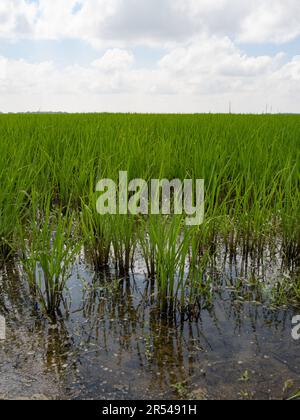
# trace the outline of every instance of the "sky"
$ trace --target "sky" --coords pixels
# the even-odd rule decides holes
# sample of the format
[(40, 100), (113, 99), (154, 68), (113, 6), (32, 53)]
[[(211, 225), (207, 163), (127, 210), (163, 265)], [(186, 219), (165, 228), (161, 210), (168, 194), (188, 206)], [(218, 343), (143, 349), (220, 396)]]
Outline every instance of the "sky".
[(233, 113), (285, 112), (300, 113), (300, 0), (294, 0), (45, 0), (0, 0), (0, 112), (53, 111), (78, 112), (162, 112), (180, 113), (229, 112), (229, 103)]

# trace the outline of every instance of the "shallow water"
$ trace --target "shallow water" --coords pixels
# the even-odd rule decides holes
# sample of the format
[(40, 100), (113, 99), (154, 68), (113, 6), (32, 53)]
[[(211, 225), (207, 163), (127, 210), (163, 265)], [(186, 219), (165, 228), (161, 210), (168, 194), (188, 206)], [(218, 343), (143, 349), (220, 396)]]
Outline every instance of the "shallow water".
[(181, 321), (180, 317), (168, 321), (161, 317), (144, 275), (140, 272), (126, 280), (108, 281), (95, 276), (90, 268), (83, 261), (74, 268), (73, 276), (69, 284), (69, 312), (64, 318), (53, 325), (34, 309), (25, 287), (20, 280), (18, 270), (12, 267), (2, 270), (1, 283), (0, 313), (6, 316), (8, 338), (0, 343), (0, 397), (9, 398), (128, 399), (165, 399), (180, 398), (185, 399), (288, 398), (300, 388), (300, 342), (293, 341), (291, 334), (293, 315), (298, 314), (294, 308), (272, 309), (254, 293), (248, 303), (235, 290), (223, 287), (215, 295), (210, 305), (204, 305), (197, 319)]

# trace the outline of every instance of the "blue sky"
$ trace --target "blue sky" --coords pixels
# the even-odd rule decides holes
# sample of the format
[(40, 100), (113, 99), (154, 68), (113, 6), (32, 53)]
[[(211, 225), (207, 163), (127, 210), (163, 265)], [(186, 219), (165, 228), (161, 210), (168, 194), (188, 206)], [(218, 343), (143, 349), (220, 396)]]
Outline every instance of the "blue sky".
[[(0, 55), (13, 59), (22, 59), (27, 60), (33, 63), (38, 63), (42, 61), (52, 61), (61, 67), (78, 64), (81, 65), (87, 65), (98, 58), (100, 54), (105, 54), (106, 48), (95, 49), (86, 42), (76, 39), (64, 39), (62, 40), (37, 40), (1, 41), (0, 48)], [(135, 57), (137, 67), (155, 67), (157, 61), (165, 55), (166, 49), (155, 47), (135, 47), (131, 49)]]
[(0, 111), (21, 111), (38, 109), (71, 111), (174, 112), (226, 112), (231, 101), (235, 112), (260, 112), (267, 107), (282, 112), (300, 112), (298, 101), (300, 90), (300, 6), (299, 0), (253, 0), (249, 2), (233, 0), (0, 0)]
[[(64, 66), (74, 64), (87, 65), (92, 61), (97, 59), (101, 53), (105, 54), (105, 49), (95, 49), (87, 43), (79, 39), (64, 39), (60, 40), (24, 40), (10, 41), (2, 40), (0, 44), (0, 55), (13, 59), (22, 59), (37, 63), (43, 61), (52, 61), (56, 63), (60, 66)], [(290, 60), (295, 56), (300, 55), (300, 37), (297, 38), (283, 45), (271, 43), (254, 44), (241, 43), (237, 44), (241, 51), (250, 56), (275, 55), (282, 52), (286, 54), (286, 61)], [(167, 49), (156, 47), (134, 47), (132, 50), (135, 56), (137, 66), (146, 66), (154, 67), (159, 59), (163, 58)]]

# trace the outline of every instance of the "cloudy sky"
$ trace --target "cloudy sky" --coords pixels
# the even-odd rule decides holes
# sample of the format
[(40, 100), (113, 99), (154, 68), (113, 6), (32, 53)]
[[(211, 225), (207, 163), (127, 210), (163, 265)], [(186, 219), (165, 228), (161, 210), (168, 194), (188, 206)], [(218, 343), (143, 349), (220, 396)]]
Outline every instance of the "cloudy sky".
[(231, 101), (233, 112), (251, 112), (260, 113), (266, 110), (274, 112), (300, 112), (300, 0), (53, 0), (0, 0), (0, 111), (51, 111), (88, 112), (92, 111), (135, 112), (227, 112)]

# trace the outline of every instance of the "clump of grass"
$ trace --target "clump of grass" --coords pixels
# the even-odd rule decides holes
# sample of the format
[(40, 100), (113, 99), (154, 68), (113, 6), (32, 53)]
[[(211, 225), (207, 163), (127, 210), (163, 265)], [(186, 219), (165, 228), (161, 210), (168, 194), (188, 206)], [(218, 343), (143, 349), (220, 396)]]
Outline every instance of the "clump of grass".
[(37, 299), (45, 313), (52, 317), (56, 317), (60, 312), (60, 307), (63, 300), (64, 291), (71, 272), (72, 265), (81, 247), (81, 243), (78, 239), (76, 224), (70, 209), (52, 208), (51, 203), (51, 196), (47, 195), (44, 199), (39, 200), (36, 194), (33, 194), (30, 212), (25, 227), (20, 225), (20, 234), (22, 251), (21, 258), (22, 265), (28, 277), (30, 288), (33, 294)]
[(108, 267), (110, 255), (112, 238), (109, 224), (106, 217), (99, 217), (95, 210), (96, 201), (92, 199), (89, 203), (82, 203), (82, 209), (80, 217), (81, 227), (86, 250), (91, 257), (95, 271), (99, 273), (104, 269)]
[(300, 273), (293, 275), (288, 275), (284, 276), (279, 280), (274, 285), (271, 290), (271, 295), (272, 303), (276, 306), (289, 305), (287, 304), (291, 303), (298, 307), (300, 306)]
[(211, 286), (209, 276), (205, 275), (205, 270), (209, 257), (208, 253), (200, 253), (199, 228), (186, 227), (184, 223), (185, 218), (181, 216), (171, 217), (159, 216), (152, 216), (148, 219), (140, 222), (141, 226), (138, 230), (140, 235), (138, 239), (146, 265), (149, 279), (154, 280), (155, 282), (158, 300), (164, 313), (171, 317), (175, 316), (178, 309), (183, 313), (187, 312), (192, 313), (195, 307), (199, 306), (199, 297), (205, 297), (206, 300), (210, 298), (211, 290)]

